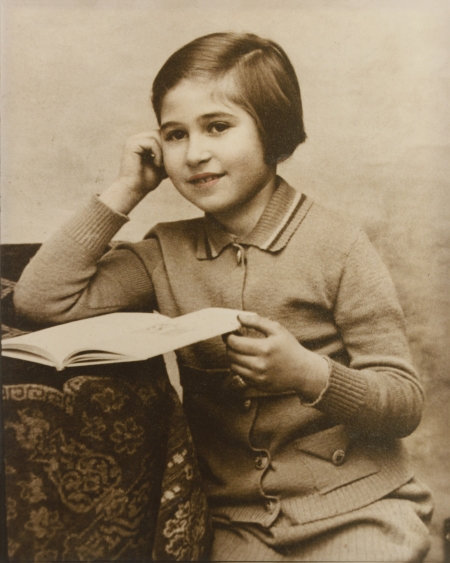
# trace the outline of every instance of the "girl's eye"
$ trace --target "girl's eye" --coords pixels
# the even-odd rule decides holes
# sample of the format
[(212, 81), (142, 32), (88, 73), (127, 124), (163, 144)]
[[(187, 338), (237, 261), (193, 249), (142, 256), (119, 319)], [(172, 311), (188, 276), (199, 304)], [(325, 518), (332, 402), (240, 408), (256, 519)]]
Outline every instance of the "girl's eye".
[(181, 140), (185, 137), (186, 133), (182, 130), (171, 130), (166, 136), (166, 140), (169, 141), (173, 141), (171, 140), (177, 141)]
[(213, 133), (221, 133), (227, 130), (230, 126), (228, 123), (220, 122), (215, 122), (209, 125), (209, 131)]

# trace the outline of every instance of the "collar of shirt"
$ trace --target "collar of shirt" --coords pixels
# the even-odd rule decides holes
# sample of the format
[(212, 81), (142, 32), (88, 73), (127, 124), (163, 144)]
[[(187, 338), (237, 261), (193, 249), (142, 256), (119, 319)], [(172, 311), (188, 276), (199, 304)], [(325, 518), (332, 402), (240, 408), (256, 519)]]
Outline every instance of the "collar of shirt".
[(264, 251), (275, 252), (279, 251), (285, 247), (290, 238), (306, 215), (312, 203), (308, 197), (298, 192), (278, 176), (278, 186), (255, 227), (245, 238), (241, 240), (225, 231), (218, 221), (210, 214), (206, 214), (204, 220), (205, 229), (199, 236), (197, 243), (197, 258), (203, 260), (216, 258), (230, 244), (239, 244), (245, 246), (254, 246)]

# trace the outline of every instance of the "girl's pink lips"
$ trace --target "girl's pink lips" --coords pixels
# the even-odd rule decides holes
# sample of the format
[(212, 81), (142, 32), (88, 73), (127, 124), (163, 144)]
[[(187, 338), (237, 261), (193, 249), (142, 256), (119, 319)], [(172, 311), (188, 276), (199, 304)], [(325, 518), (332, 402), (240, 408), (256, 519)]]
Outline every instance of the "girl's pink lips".
[(190, 183), (201, 186), (210, 186), (216, 183), (220, 178), (224, 176), (224, 173), (220, 174), (206, 172), (206, 173), (197, 174), (190, 177), (187, 181)]

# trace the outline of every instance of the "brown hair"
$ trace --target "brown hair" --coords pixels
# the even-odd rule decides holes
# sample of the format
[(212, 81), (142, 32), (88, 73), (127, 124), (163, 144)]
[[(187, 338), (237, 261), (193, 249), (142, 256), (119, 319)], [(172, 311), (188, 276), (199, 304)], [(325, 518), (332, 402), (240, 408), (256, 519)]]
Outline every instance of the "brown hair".
[(247, 33), (214, 33), (194, 40), (175, 52), (165, 63), (154, 80), (152, 92), (152, 104), (159, 123), (164, 96), (184, 78), (220, 78), (231, 72), (237, 87), (229, 99), (244, 109), (255, 119), (264, 148), (266, 161), (272, 163), (289, 157), (298, 145), (305, 141), (306, 135), (304, 130), (300, 89), (294, 69), (285, 52), (275, 42)]

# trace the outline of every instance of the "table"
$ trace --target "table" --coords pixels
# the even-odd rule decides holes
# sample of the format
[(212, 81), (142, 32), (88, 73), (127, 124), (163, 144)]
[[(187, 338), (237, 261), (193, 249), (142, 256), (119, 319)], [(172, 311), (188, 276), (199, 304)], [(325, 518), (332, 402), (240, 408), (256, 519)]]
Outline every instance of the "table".
[[(50, 367), (2, 357), (2, 378), (5, 486), (8, 550), (10, 561), (184, 561), (206, 560), (211, 540), (210, 521), (191, 438), (180, 401), (168, 378), (163, 359), (159, 357), (148, 361), (104, 366), (68, 368), (61, 373)], [(40, 245), (4, 245), (2, 249), (2, 336), (7, 337), (35, 329), (16, 320), (12, 303), (14, 285), (24, 266)]]

